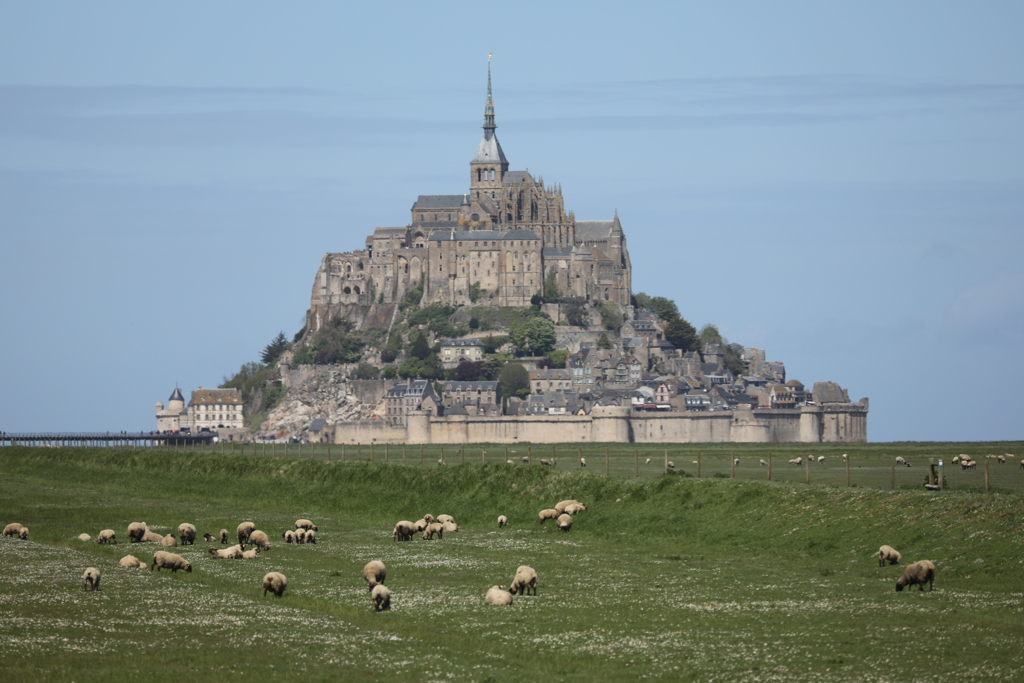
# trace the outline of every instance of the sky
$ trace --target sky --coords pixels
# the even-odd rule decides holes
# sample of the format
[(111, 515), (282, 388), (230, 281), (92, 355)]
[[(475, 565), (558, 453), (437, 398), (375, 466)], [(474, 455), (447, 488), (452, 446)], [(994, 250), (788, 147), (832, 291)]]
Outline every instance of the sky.
[(417, 195), (464, 193), (482, 124), (490, 52), (498, 134), (510, 166), (561, 185), (567, 208), (580, 220), (610, 219), (617, 210), (628, 240), (635, 290), (672, 298), (693, 325), (715, 324), (729, 341), (762, 348), (804, 384), (829, 380), (870, 401), (869, 440), (1023, 440), (1024, 368), (1016, 360), (1024, 348), (1024, 10), (1021, 2), (649, 2), (522, 2), (512, 3), (340, 3), (192, 2), (0, 3), (0, 431), (154, 430), (154, 406), (174, 391), (217, 386), (283, 331), (290, 339), (301, 327), (323, 253), (358, 249), (374, 227), (407, 225)]

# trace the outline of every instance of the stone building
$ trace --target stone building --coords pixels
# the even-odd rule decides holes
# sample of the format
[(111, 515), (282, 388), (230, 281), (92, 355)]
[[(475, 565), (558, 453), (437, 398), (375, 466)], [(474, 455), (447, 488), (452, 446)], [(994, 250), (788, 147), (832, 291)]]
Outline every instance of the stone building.
[(625, 307), (631, 306), (631, 266), (625, 237), (617, 213), (611, 220), (577, 221), (573, 212), (565, 210), (561, 186), (548, 184), (528, 171), (512, 171), (497, 138), (489, 68), (482, 138), (469, 164), (470, 180), (468, 188), (460, 194), (419, 196), (412, 206), (410, 223), (402, 227), (378, 227), (366, 240), (364, 250), (325, 254), (315, 278), (306, 328), (314, 332), (331, 316), (330, 307), (345, 304), (399, 303), (410, 290), (423, 286), (422, 303), (470, 304), (474, 298), (493, 306), (524, 306), (543, 289), (545, 278), (550, 272), (563, 295)]
[(242, 429), (244, 419), (244, 407), (239, 389), (206, 389), (201, 387), (191, 393), (191, 400), (186, 408), (180, 389), (176, 387), (170, 398), (166, 410), (162, 401), (156, 404), (157, 431), (180, 431), (184, 429), (194, 432), (201, 430), (217, 431), (221, 430)]
[[(391, 387), (385, 395), (385, 421), (390, 426), (406, 426), (408, 415), (425, 408), (427, 400), (435, 397), (432, 381), (426, 380), (414, 380), (407, 383), (398, 383)], [(436, 402), (432, 405), (436, 407)]]
[(484, 355), (484, 345), (480, 339), (470, 338), (468, 339), (445, 339), (440, 342), (440, 356), (443, 367), (447, 369), (456, 367), (463, 361), (473, 362), (482, 360)]

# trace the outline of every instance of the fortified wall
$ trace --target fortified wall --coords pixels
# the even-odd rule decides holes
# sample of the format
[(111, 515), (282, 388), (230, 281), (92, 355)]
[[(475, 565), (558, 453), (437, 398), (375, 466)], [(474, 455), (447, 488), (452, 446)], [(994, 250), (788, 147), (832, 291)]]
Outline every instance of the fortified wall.
[(464, 416), (434, 417), (428, 413), (408, 415), (408, 427), (390, 427), (379, 421), (342, 422), (334, 426), (334, 443), (375, 443), (444, 444), (489, 443), (499, 444), (529, 443), (729, 443), (829, 443), (833, 442), (862, 443), (867, 441), (867, 398), (857, 403), (831, 404), (786, 410), (778, 409), (634, 414), (629, 407), (595, 407), (588, 416), (512, 416), (474, 417)]

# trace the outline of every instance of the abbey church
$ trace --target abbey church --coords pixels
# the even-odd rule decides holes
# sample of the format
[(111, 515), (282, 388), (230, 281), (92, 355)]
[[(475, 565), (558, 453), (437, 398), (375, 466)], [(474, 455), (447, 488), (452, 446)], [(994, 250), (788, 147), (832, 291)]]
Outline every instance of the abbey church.
[(606, 301), (624, 307), (631, 304), (631, 266), (624, 234), (617, 215), (610, 220), (578, 221), (565, 208), (560, 186), (546, 184), (526, 171), (511, 171), (497, 136), (489, 66), (482, 138), (470, 163), (470, 183), (466, 193), (446, 195), (420, 195), (412, 206), (410, 224), (404, 227), (380, 227), (367, 237), (365, 250), (325, 254), (316, 277), (311, 299), (311, 311), (323, 310), (332, 305), (397, 303), (422, 283), (424, 304), (437, 302), (453, 305), (471, 304), (471, 289), (484, 305), (526, 307), (543, 288), (546, 277), (554, 276), (561, 296), (573, 296), (597, 303)]

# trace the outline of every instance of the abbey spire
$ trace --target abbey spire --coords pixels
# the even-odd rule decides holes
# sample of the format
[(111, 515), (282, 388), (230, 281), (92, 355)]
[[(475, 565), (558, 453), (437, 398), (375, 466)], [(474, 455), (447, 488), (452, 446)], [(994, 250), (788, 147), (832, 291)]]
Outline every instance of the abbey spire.
[(490, 59), (490, 53), (488, 59), (488, 73), (487, 96), (484, 115), (483, 135), (471, 163), (471, 180), (470, 195), (473, 200), (492, 198), (501, 187), (503, 178), (508, 169), (508, 164), (495, 133), (496, 126), (492, 93)]

